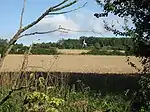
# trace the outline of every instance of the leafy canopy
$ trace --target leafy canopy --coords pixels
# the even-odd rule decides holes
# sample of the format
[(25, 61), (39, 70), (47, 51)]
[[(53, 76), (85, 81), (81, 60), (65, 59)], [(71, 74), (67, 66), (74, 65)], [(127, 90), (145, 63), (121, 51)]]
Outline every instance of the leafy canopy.
[(109, 13), (113, 13), (113, 14), (123, 18), (125, 18), (127, 17), (131, 19), (135, 27), (131, 27), (131, 28), (126, 27), (124, 28), (125, 32), (121, 32), (116, 29), (115, 29), (108, 27), (109, 26), (105, 24), (105, 28), (114, 32), (115, 34), (120, 35), (131, 36), (133, 39), (135, 43), (135, 53), (137, 56), (144, 57), (149, 57), (150, 55), (150, 1), (148, 0), (96, 0), (99, 5), (103, 7), (104, 11), (103, 13), (97, 13), (93, 14), (98, 18), (101, 17), (108, 16)]

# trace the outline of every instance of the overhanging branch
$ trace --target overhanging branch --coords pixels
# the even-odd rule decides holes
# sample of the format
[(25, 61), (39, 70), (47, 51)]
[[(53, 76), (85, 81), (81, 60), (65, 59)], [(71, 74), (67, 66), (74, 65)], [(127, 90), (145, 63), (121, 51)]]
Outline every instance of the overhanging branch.
[(52, 8), (56, 8), (64, 4), (68, 1), (70, 0), (65, 0), (60, 3), (52, 7)]
[(77, 33), (85, 32), (90, 33), (99, 34), (103, 36), (104, 38), (104, 35), (100, 32), (99, 32), (92, 30), (76, 30), (72, 29), (64, 28), (60, 26), (59, 27), (59, 28), (54, 30), (39, 32), (35, 32), (24, 34), (18, 37), (18, 39), (23, 37), (28, 36), (38, 35), (51, 33), (58, 32), (66, 33), (73, 32), (79, 32)]
[(22, 37), (34, 35), (43, 34), (53, 33), (54, 32), (59, 31), (59, 29), (56, 29), (54, 30), (42, 32), (35, 32), (22, 35), (18, 37), (18, 39)]
[(55, 15), (68, 13), (73, 12), (82, 8), (86, 6), (85, 5), (89, 2), (84, 3), (81, 7), (76, 8), (72, 10), (66, 11), (55, 13), (49, 13), (49, 15)]
[[(38, 21), (40, 21), (45, 17), (48, 15), (49, 15), (50, 12), (53, 12), (61, 10), (67, 7), (69, 7), (76, 3), (78, 1), (75, 0), (74, 1), (69, 3), (65, 5), (55, 9), (56, 8), (51, 7), (44, 12), (40, 17), (31, 23), (24, 27), (21, 31), (21, 33), (25, 31), (38, 23), (40, 22)], [(63, 5), (62, 3), (61, 5)], [(59, 6), (60, 6), (60, 5), (59, 4)], [(54, 7), (55, 7), (55, 6), (54, 5)]]
[(26, 0), (24, 0), (24, 2), (21, 15), (20, 26), (16, 34), (14, 34), (14, 35), (10, 40), (7, 45), (4, 49), (1, 55), (0, 64), (0, 68), (2, 67), (4, 59), (8, 54), (12, 48), (12, 47), (19, 38), (21, 34), (32, 27), (38, 23), (51, 12), (61, 11), (63, 9), (71, 6), (76, 3), (77, 3), (77, 0), (73, 0), (73, 1), (66, 4), (65, 3), (70, 0), (65, 0), (60, 3), (57, 5), (50, 7), (40, 16), (34, 21), (22, 28), (22, 21), (24, 12), (25, 4)]

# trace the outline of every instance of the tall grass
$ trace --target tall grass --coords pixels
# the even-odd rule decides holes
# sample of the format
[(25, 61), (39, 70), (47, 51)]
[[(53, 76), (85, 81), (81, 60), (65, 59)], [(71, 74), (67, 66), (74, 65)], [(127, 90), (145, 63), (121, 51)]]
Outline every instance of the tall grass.
[[(77, 91), (75, 85), (70, 86), (66, 84), (66, 79), (67, 77), (56, 78), (55, 80), (47, 81), (48, 78), (39, 76), (38, 78), (34, 73), (28, 76), (28, 82), (26, 77), (22, 81), (27, 83), (22, 83), (22, 86), (26, 86), (26, 85), (30, 84), (30, 87), (17, 91), (13, 92), (8, 100), (0, 106), (0, 112), (19, 112), (23, 111), (30, 112), (37, 112), (41, 111), (42, 112), (46, 112), (46, 110), (50, 112), (100, 112), (104, 112), (109, 110), (111, 112), (128, 112), (129, 110), (129, 105), (130, 101), (125, 99), (125, 96), (108, 94), (106, 95), (102, 95), (104, 94), (100, 92), (98, 93), (92, 93), (89, 87), (85, 87), (81, 80), (80, 85), (80, 90)], [(9, 90), (8, 86), (2, 86), (1, 89), (0, 99), (2, 99), (6, 95)], [(29, 106), (29, 104), (31, 105), (33, 106)], [(50, 83), (45, 83), (48, 82)], [(39, 94), (40, 96), (37, 95)], [(48, 98), (49, 100), (46, 99)]]
[[(60, 77), (56, 75), (51, 73), (47, 73), (46, 77), (45, 75), (41, 73), (37, 75), (36, 73), (27, 73), (26, 68), (28, 68), (28, 59), (29, 53), (25, 53), (24, 58), (24, 60), (21, 69), (18, 73), (10, 74), (9, 73), (3, 74), (0, 75), (0, 112), (103, 112), (107, 111), (114, 112), (129, 112), (130, 110), (129, 106), (130, 102), (130, 100), (126, 99), (126, 96), (115, 94), (108, 94), (104, 95), (104, 94), (100, 92), (96, 93), (92, 92), (88, 86), (85, 86), (81, 79), (78, 83), (78, 85), (73, 85), (75, 84), (69, 85), (67, 83), (69, 79), (68, 75), (60, 74)], [(53, 62), (50, 66), (50, 69), (52, 65), (53, 67)], [(56, 61), (58, 57), (56, 55)]]

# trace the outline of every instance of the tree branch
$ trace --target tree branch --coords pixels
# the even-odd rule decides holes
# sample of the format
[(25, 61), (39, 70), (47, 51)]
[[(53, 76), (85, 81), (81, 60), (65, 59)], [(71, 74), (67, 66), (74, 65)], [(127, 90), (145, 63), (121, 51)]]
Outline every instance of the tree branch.
[(60, 30), (58, 29), (56, 29), (54, 30), (42, 32), (35, 32), (22, 35), (18, 37), (18, 39), (24, 37), (25, 36), (29, 36), (33, 35), (42, 34), (52, 33)]
[(68, 13), (78, 10), (84, 7), (85, 7), (85, 5), (89, 2), (87, 2), (83, 4), (83, 6), (77, 8), (72, 10), (62, 12), (54, 13), (49, 13), (49, 15), (55, 15)]
[(49, 15), (50, 12), (58, 11), (70, 6), (76, 3), (77, 1), (76, 0), (74, 1), (69, 3), (59, 8), (53, 9), (55, 8), (51, 7), (47, 10), (44, 12), (46, 13), (44, 13), (36, 20), (26, 26), (22, 29), (21, 33), (25, 31), (35, 25), (40, 21), (46, 16)]
[(25, 8), (26, 0), (24, 0), (24, 1), (21, 14), (20, 21), (20, 31), (22, 29), (22, 25), (24, 12)]
[(101, 32), (97, 32), (93, 30), (77, 30), (69, 29), (61, 27), (58, 29), (65, 31), (63, 32), (68, 32), (66, 33), (71, 32), (90, 32), (88, 33), (92, 32), (93, 33), (102, 35), (104, 38), (104, 36)]
[(90, 32), (95, 34), (99, 34), (103, 36), (104, 38), (104, 36), (101, 32), (97, 32), (93, 30), (76, 30), (64, 28), (60, 26), (58, 29), (48, 31), (40, 32), (35, 32), (24, 34), (18, 37), (17, 39), (27, 36), (31, 36), (35, 35), (46, 34), (56, 32), (58, 32), (56, 31), (66, 33), (73, 32)]
[(68, 1), (70, 0), (65, 0), (63, 1), (57, 5), (56, 5), (51, 8), (56, 8), (64, 4)]
[(2, 67), (4, 59), (8, 54), (16, 41), (17, 41), (19, 36), (25, 31), (29, 29), (38, 23), (51, 12), (53, 12), (61, 10), (67, 7), (69, 7), (76, 3), (78, 1), (76, 0), (75, 0), (67, 4), (64, 4), (69, 0), (65, 0), (57, 5), (56, 5), (52, 7), (50, 7), (39, 17), (37, 19), (26, 26), (22, 28), (22, 22), (24, 11), (25, 5), (25, 1), (27, 0), (24, 0), (24, 4), (22, 10), (20, 23), (20, 27), (16, 34), (11, 38), (7, 45), (4, 49), (1, 55), (0, 64), (0, 68)]

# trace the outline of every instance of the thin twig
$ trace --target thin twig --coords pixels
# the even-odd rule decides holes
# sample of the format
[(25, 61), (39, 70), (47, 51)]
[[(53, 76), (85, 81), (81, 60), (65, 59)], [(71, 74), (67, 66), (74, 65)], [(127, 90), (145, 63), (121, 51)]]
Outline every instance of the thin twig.
[(79, 30), (69, 29), (61, 27), (59, 29), (64, 31), (67, 32), (67, 31), (70, 32), (68, 31), (73, 32), (88, 32), (91, 33), (89, 32), (102, 35), (104, 38), (104, 36), (101, 32), (97, 32), (93, 30)]
[(13, 88), (17, 88), (17, 84), (18, 85), (21, 85), (22, 80), (21, 82), (20, 80), (20, 84), (18, 84), (19, 82), (20, 77), (22, 76), (25, 71), (25, 69), (28, 64), (28, 54), (29, 56), (28, 52), (25, 52), (24, 54), (24, 58), (23, 62), (21, 66), (21, 69), (20, 69), (17, 77), (13, 86)]
[(55, 32), (59, 30), (60, 29), (56, 29), (54, 30), (41, 32), (36, 32), (25, 34), (22, 35), (18, 37), (18, 39), (25, 36), (28, 36), (40, 34), (46, 34)]
[(40, 22), (38, 21), (40, 21), (45, 17), (48, 15), (49, 15), (50, 12), (58, 11), (63, 9), (67, 7), (69, 7), (76, 3), (77, 1), (76, 0), (74, 1), (69, 3), (61, 7), (55, 9), (52, 7), (51, 7), (47, 10), (37, 19), (23, 28), (21, 33), (25, 31), (38, 23)]
[(20, 31), (22, 29), (22, 25), (24, 12), (26, 3), (26, 0), (24, 0), (24, 1), (21, 14), (20, 21)]
[(95, 34), (99, 34), (103, 36), (104, 38), (104, 36), (101, 32), (97, 32), (93, 30), (77, 30), (71, 29), (60, 27), (57, 29), (48, 31), (40, 32), (31, 32), (33, 33), (24, 34), (18, 37), (18, 39), (23, 37), (26, 36), (38, 35), (43, 34), (53, 33), (58, 31), (59, 32), (65, 33), (74, 32), (85, 32), (89, 33), (87, 32), (91, 33), (90, 32)]
[(56, 5), (51, 8), (56, 8), (64, 4), (68, 1), (70, 0), (65, 0), (63, 1), (57, 5)]
[(73, 12), (82, 8), (86, 6), (85, 5), (89, 2), (87, 2), (83, 4), (83, 6), (77, 8), (67, 11), (55, 13), (49, 13), (49, 15), (55, 15), (68, 13)]

